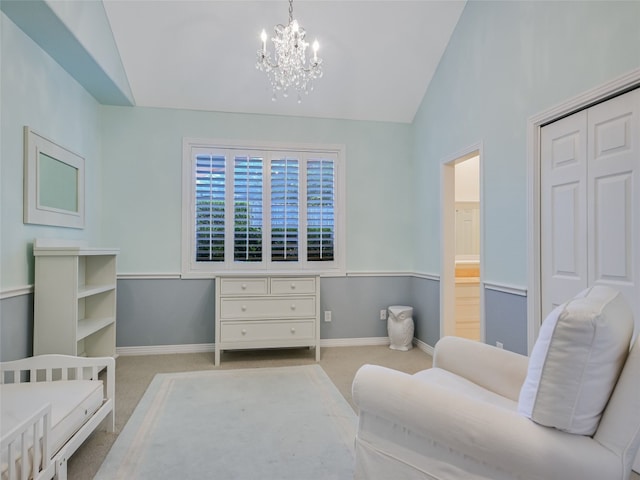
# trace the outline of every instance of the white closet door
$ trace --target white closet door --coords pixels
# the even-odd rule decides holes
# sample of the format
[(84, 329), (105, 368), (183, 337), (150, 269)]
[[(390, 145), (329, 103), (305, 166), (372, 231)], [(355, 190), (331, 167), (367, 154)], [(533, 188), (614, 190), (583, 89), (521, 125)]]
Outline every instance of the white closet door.
[(588, 286), (587, 258), (587, 111), (582, 111), (543, 127), (541, 131), (541, 275), (542, 320), (547, 317), (551, 310)]
[(621, 291), (633, 308), (637, 331), (640, 324), (640, 292), (638, 281), (640, 270), (640, 130), (640, 90), (635, 90), (588, 109), (588, 182), (587, 203), (589, 232), (588, 259), (589, 285), (601, 284), (608, 285)]
[(542, 319), (555, 307), (588, 286), (599, 284), (608, 285), (621, 291), (633, 309), (637, 333), (640, 329), (640, 215), (640, 88), (542, 127), (541, 132), (541, 269)]
[[(640, 174), (640, 88), (543, 127), (541, 131), (541, 276), (542, 316), (543, 320), (554, 306), (570, 298), (585, 287), (598, 284), (611, 286), (621, 291), (628, 301), (634, 313), (636, 335), (640, 330)], [(633, 464), (633, 470), (640, 473), (640, 453)]]

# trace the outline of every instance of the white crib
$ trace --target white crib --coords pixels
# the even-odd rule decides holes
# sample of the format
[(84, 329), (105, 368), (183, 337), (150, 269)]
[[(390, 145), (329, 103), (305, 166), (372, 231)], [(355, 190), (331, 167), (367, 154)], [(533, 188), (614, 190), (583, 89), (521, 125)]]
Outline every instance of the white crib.
[(42, 355), (9, 362), (0, 363), (0, 436), (1, 480), (44, 480), (54, 478), (65, 480), (67, 460), (96, 428), (101, 425), (108, 431), (114, 431), (115, 360), (110, 357), (88, 358), (60, 355)]

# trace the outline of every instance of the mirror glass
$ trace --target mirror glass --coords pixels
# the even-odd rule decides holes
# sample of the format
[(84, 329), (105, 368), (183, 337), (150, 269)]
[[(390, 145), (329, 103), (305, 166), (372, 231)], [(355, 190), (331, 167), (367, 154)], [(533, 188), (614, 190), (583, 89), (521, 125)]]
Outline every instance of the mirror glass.
[(40, 153), (39, 158), (39, 168), (38, 166), (40, 180), (38, 194), (39, 205), (43, 208), (50, 208), (74, 212), (78, 212), (78, 193), (77, 189), (78, 179), (78, 169), (72, 166), (58, 160), (44, 153)]

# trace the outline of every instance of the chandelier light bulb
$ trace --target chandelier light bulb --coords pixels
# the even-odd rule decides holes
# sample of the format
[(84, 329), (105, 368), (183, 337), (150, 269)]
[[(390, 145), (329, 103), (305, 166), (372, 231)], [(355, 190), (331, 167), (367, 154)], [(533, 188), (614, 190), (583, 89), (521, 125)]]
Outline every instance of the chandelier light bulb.
[(267, 34), (265, 30), (263, 29), (260, 36), (262, 42), (263, 50), (263, 54), (266, 53), (266, 48)]
[(293, 17), (293, 0), (289, 0), (289, 21), (287, 25), (278, 24), (274, 28), (275, 35), (271, 38), (273, 45), (273, 54), (267, 50), (267, 32), (263, 29), (260, 36), (262, 47), (257, 53), (258, 58), (256, 68), (264, 72), (268, 77), (272, 87), (273, 95), (272, 100), (276, 100), (276, 92), (281, 92), (283, 97), (287, 98), (290, 91), (297, 93), (298, 104), (300, 102), (302, 93), (307, 94), (313, 90), (313, 80), (322, 77), (322, 59), (318, 58), (319, 42), (315, 40), (312, 46), (314, 57), (307, 59), (307, 48), (310, 44), (305, 41), (306, 32)]

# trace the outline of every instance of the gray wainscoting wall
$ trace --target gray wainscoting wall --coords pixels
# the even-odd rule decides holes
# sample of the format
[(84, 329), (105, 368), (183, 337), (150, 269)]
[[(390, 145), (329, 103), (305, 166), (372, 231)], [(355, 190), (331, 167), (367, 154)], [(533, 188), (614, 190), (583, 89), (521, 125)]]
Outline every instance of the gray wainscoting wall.
[(118, 279), (116, 343), (117, 347), (152, 346), (214, 343), (215, 285), (214, 281), (209, 279)]
[(414, 308), (415, 337), (433, 348), (440, 337), (440, 282), (437, 280), (416, 277), (411, 278), (411, 294), (412, 302), (411, 304)]
[[(380, 320), (380, 311), (391, 305), (408, 305), (414, 307), (415, 338), (433, 347), (440, 336), (439, 281), (418, 276), (400, 274), (396, 276), (378, 275), (349, 275), (345, 277), (327, 277), (321, 279), (321, 339), (328, 340), (379, 338), (387, 336), (387, 322)], [(117, 322), (117, 347), (144, 347), (174, 345), (214, 344), (215, 282), (210, 279), (183, 280), (179, 279), (119, 279), (118, 283)], [(485, 288), (486, 342), (493, 345), (500, 341), (505, 348), (523, 354), (527, 354), (527, 315), (526, 296)], [(0, 361), (7, 361), (32, 355), (33, 325), (33, 293), (0, 300)], [(324, 322), (323, 311), (332, 311), (332, 322)]]
[(33, 294), (26, 294), (0, 300), (0, 361), (8, 361), (27, 357), (32, 355), (33, 352), (34, 298)]
[[(195, 280), (167, 279), (120, 279), (118, 284), (117, 331), (117, 347), (192, 344), (214, 343), (215, 282), (209, 279)], [(399, 304), (412, 305), (412, 278), (408, 276), (349, 276), (321, 278), (321, 339), (330, 339), (377, 337), (387, 337), (386, 321), (381, 321), (379, 312), (390, 305)], [(323, 322), (325, 310), (332, 311), (332, 322)]]
[(321, 279), (321, 313), (329, 309), (332, 313), (332, 322), (324, 322), (321, 314), (321, 339), (327, 339), (382, 337), (387, 337), (387, 322), (380, 320), (380, 310), (385, 309), (391, 305), (412, 305), (411, 284), (411, 276), (348, 276), (346, 277), (329, 277)]
[(485, 288), (485, 322), (486, 328), (485, 343), (496, 346), (496, 342), (501, 342), (504, 348), (524, 355), (528, 355), (527, 338), (527, 296), (513, 294), (493, 289)]

